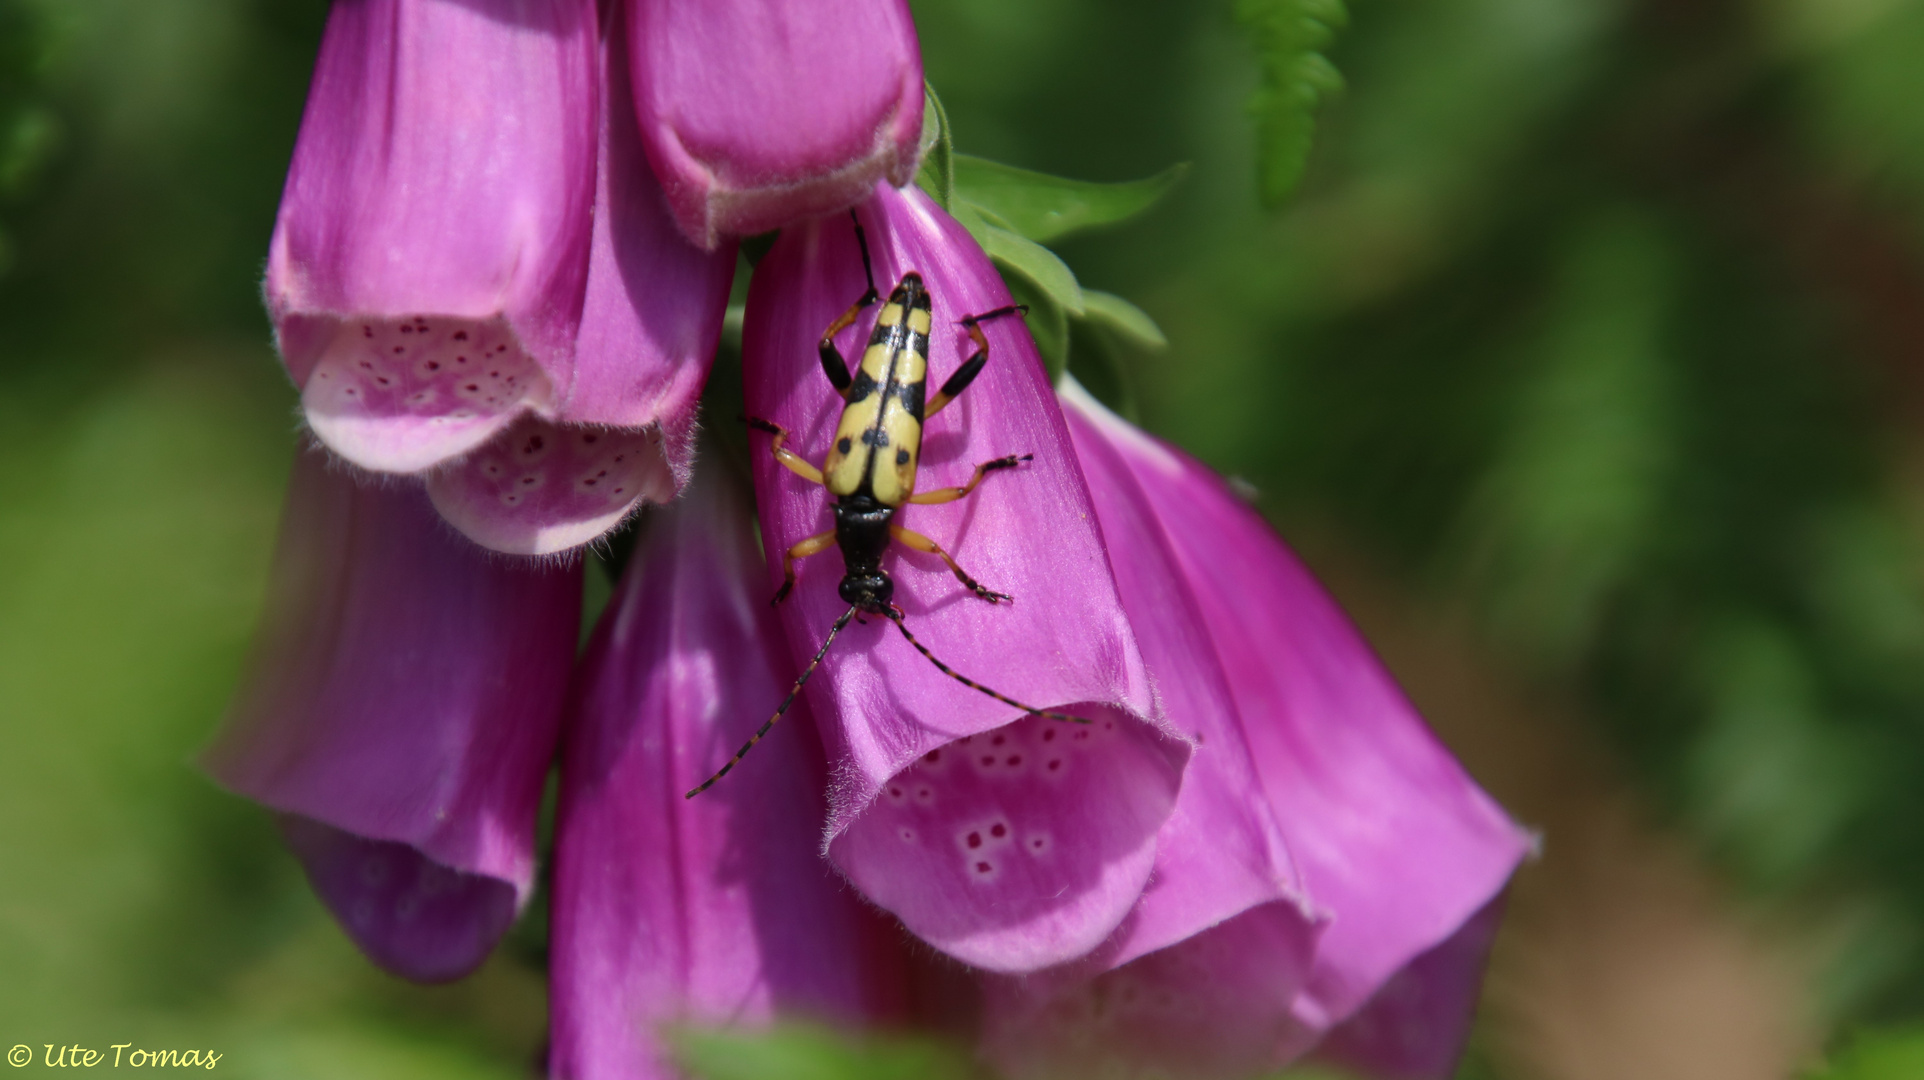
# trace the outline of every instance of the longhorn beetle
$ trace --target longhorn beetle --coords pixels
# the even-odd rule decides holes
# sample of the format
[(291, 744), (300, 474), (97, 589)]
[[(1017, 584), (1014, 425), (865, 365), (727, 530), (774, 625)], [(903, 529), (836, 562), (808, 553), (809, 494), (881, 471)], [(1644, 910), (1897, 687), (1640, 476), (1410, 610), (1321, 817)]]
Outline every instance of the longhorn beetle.
[(760, 741), (788, 710), (841, 631), (861, 612), (889, 619), (911, 645), (943, 673), (969, 687), (1028, 714), (1081, 723), (1088, 720), (1026, 705), (961, 675), (936, 658), (906, 627), (902, 609), (892, 603), (894, 583), (880, 563), (892, 540), (942, 559), (960, 583), (991, 604), (1014, 599), (977, 583), (937, 542), (893, 522), (904, 503), (939, 504), (966, 498), (992, 472), (1013, 468), (1034, 455), (1009, 455), (979, 464), (966, 485), (915, 493), (915, 481), (924, 420), (937, 414), (968, 387), (988, 361), (989, 347), (979, 323), (1028, 311), (1017, 304), (960, 319), (976, 351), (949, 376), (934, 397), (925, 400), (933, 297), (918, 273), (911, 271), (893, 288), (876, 321), (853, 377), (833, 338), (879, 300), (866, 238), (852, 211), (867, 284), (865, 293), (826, 329), (818, 343), (818, 356), (829, 383), (845, 401), (831, 449), (820, 469), (785, 447), (789, 431), (765, 419), (744, 417), (749, 426), (773, 435), (771, 454), (785, 467), (834, 495), (834, 529), (804, 539), (783, 552), (784, 581), (771, 603), (778, 604), (794, 589), (796, 561), (838, 545), (846, 567), (838, 593), (850, 606), (832, 625), (823, 643), (772, 716), (719, 771), (685, 795), (691, 799), (719, 781)]

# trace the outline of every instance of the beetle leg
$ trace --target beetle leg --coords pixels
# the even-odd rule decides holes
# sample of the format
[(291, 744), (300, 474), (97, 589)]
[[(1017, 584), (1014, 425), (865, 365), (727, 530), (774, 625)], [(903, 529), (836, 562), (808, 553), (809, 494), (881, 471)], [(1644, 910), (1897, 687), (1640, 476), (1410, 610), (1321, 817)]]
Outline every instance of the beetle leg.
[(788, 548), (783, 554), (784, 582), (771, 601), (771, 607), (780, 604), (791, 592), (796, 580), (794, 564), (797, 560), (817, 554), (833, 545), (836, 539), (835, 531), (831, 530), (807, 538)]
[(964, 391), (985, 366), (989, 353), (989, 345), (979, 326), (982, 321), (1018, 313), (1026, 316), (1028, 309), (1026, 305), (1011, 305), (979, 315), (971, 315), (960, 320), (959, 324), (965, 327), (976, 351), (949, 376), (935, 396), (926, 402), (923, 420), (933, 416)]
[(979, 464), (969, 482), (965, 486), (936, 489), (912, 495), (908, 501), (917, 504), (940, 504), (958, 500), (972, 493), (989, 472), (1016, 467), (1020, 462), (1034, 459), (1032, 454), (1010, 455)]
[(833, 340), (838, 333), (854, 323), (863, 309), (878, 302), (879, 293), (874, 282), (871, 260), (864, 232), (855, 212), (851, 209), (850, 214), (862, 256), (867, 286), (865, 293), (825, 330), (818, 343), (818, 355), (825, 375), (837, 393), (845, 398), (852, 381), (846, 362)]
[(752, 427), (772, 434), (771, 453), (782, 464), (793, 472), (815, 484), (824, 484), (824, 477), (819, 469), (784, 446), (789, 432), (781, 426), (757, 417), (742, 417), (743, 422)]
[(889, 530), (894, 539), (915, 550), (936, 555), (942, 559), (960, 582), (982, 599), (992, 603), (1014, 600), (1010, 595), (993, 591), (980, 584), (964, 571), (950, 555), (931, 539), (899, 525), (890, 523)]

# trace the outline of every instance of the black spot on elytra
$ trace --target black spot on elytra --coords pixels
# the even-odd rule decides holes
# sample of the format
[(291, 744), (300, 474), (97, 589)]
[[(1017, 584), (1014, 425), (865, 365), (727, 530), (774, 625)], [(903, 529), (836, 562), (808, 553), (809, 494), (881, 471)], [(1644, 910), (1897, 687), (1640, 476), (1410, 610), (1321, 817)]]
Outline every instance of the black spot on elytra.
[(845, 455), (851, 451), (852, 447), (852, 443), (851, 439), (847, 437), (842, 437), (836, 444), (838, 452)]
[(898, 449), (896, 456), (896, 464), (899, 466), (906, 466), (912, 457), (907, 449)]

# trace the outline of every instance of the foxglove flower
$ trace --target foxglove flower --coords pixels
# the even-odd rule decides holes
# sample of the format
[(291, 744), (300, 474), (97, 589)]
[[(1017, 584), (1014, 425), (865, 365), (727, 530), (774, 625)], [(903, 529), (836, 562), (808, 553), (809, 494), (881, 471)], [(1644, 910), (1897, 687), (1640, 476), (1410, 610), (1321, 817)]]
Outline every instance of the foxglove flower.
[(632, 102), (622, 6), (610, 4), (602, 38), (602, 109), (595, 203), (585, 299), (575, 343), (572, 380), (557, 410), (566, 426), (533, 411), (469, 457), (430, 475), (427, 487), (438, 511), (466, 535), (491, 549), (518, 554), (548, 554), (584, 544), (614, 527), (641, 501), (666, 502), (686, 483), (692, 466), (695, 408), (713, 359), (736, 260), (733, 240), (708, 253), (685, 242), (670, 219), (662, 191), (642, 154)]
[(786, 691), (794, 677), (761, 588), (750, 508), (710, 471), (676, 505), (653, 514), (577, 674), (564, 752), (551, 937), (553, 1033), (551, 1073), (562, 1080), (630, 1080), (675, 1076), (658, 1033), (665, 1024), (758, 1024), (778, 1013), (853, 1024), (885, 1014), (900, 994), (896, 937), (839, 882), (816, 848), (826, 804), (826, 771), (803, 705), (765, 742), (764, 767), (752, 783), (726, 784), (693, 801), (682, 798), (689, 778), (741, 743)]
[(642, 152), (628, 84), (625, 34), (598, 34), (594, 0), (349, 0), (333, 8), (271, 248), (266, 292), (283, 356), (314, 434), (342, 457), (369, 470), (399, 473), (430, 471), (433, 502), (447, 519), (480, 544), (514, 554), (543, 554), (579, 545), (611, 528), (640, 501), (669, 499), (687, 474), (693, 405), (713, 354), (735, 259), (732, 244), (702, 252), (681, 239)]
[(376, 962), (402, 976), (428, 981), (460, 977), (481, 962), (527, 899), (533, 885), (535, 812), (553, 749), (579, 625), (580, 568), (511, 563), (490, 556), (449, 531), (418, 489), (357, 483), (310, 449), (295, 463), (266, 609), (249, 669), (223, 730), (203, 758), (204, 768), (225, 787), (281, 812), (284, 832), (318, 893), (357, 944)]
[[(938, 949), (989, 971), (1027, 971), (1062, 963), (1096, 948), (1134, 907), (1155, 862), (1157, 832), (1173, 808), (1191, 743), (1162, 719), (1061, 414), (1030, 337), (1016, 318), (983, 323), (992, 355), (973, 387), (928, 423), (917, 485), (928, 488), (966, 481), (977, 463), (1011, 454), (1034, 454), (1033, 461), (991, 477), (969, 498), (945, 505), (906, 507), (897, 521), (940, 542), (976, 579), (1015, 596), (1014, 603), (988, 605), (965, 591), (934, 557), (897, 553), (890, 567), (907, 625), (951, 666), (1033, 706), (1074, 711), (1094, 722), (1083, 726), (1024, 714), (945, 677), (880, 620), (848, 626), (808, 689), (835, 771), (827, 852), (856, 888)], [(843, 404), (823, 378), (813, 343), (866, 287), (856, 235), (848, 219), (837, 215), (785, 230), (757, 268), (743, 330), (747, 412), (787, 427), (796, 451), (820, 459)], [(968, 337), (957, 321), (1010, 303), (999, 276), (968, 234), (920, 191), (880, 185), (859, 211), (883, 290), (912, 269), (922, 274), (934, 298), (930, 380), (939, 382), (967, 356)], [(829, 526), (825, 492), (778, 465), (759, 441), (753, 467), (773, 592), (784, 548)], [(791, 655), (804, 662), (848, 605), (838, 599), (839, 561), (827, 556), (800, 563), (797, 589), (781, 610)]]
[(721, 236), (759, 233), (860, 202), (877, 179), (904, 186), (916, 172), (925, 94), (919, 52), (907, 4), (901, 0), (703, 0), (629, 0), (635, 99), (648, 158), (664, 184), (680, 228), (699, 246), (714, 247)]
[(310, 427), (330, 448), (365, 469), (403, 473), (419, 471), (476, 448), (527, 411), (556, 409), (568, 390), (586, 280), (596, 174), (597, 52), (594, 0), (346, 0), (331, 10), (270, 248), (266, 289), (283, 361), (299, 387)]
[[(1106, 1070), (1177, 1068), (1198, 1075), (1234, 1076), (1284, 1063), (1316, 1044), (1404, 971), (1428, 1007), (1402, 1010), (1424, 1033), (1398, 1061), (1410, 1065), (1455, 1057), (1493, 915), (1478, 921), (1527, 849), (1527, 839), (1436, 742), (1332, 602), (1262, 521), (1207, 469), (1127, 425), (1072, 385), (1065, 392), (1072, 428), (1088, 469), (1105, 458), (1122, 463), (1153, 510), (1225, 671), (1259, 781), (1321, 923), (1315, 936), (1304, 937), (1301, 907), (1284, 902), (1258, 905), (1213, 926), (1198, 920), (1191, 935), (1090, 979), (1081, 971), (990, 982), (989, 1053), (1015, 1075), (1075, 1075)], [(1365, 1010), (1359, 1026), (1395, 1020), (1393, 1002)], [(1353, 1052), (1360, 1037), (1352, 1028), (1341, 1045)], [(1433, 950), (1448, 962), (1412, 963)]]

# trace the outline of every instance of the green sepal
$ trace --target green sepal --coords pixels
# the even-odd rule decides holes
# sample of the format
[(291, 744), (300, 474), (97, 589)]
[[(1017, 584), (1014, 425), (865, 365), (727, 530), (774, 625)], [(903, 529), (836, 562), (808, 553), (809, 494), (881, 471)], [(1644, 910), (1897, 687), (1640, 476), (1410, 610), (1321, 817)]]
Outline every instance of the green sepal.
[(956, 156), (953, 150), (952, 134), (946, 112), (932, 86), (925, 81), (925, 112), (919, 149), (921, 160), (915, 182), (945, 210), (950, 210), (954, 201)]
[(972, 1074), (967, 1061), (955, 1048), (929, 1039), (904, 1037), (852, 1037), (823, 1026), (791, 1023), (760, 1032), (682, 1029), (669, 1035), (678, 1061), (688, 1072), (705, 1080), (966, 1080)]
[(1084, 302), (1083, 319), (1101, 326), (1146, 349), (1159, 350), (1167, 347), (1168, 340), (1152, 317), (1131, 302), (1117, 295), (1096, 290), (1083, 289), (1081, 294)]
[(1014, 302), (1028, 306), (1025, 322), (1036, 344), (1042, 361), (1052, 383), (1059, 379), (1068, 366), (1071, 349), (1070, 321), (1067, 313), (1050, 295), (1024, 274), (1003, 270), (1003, 276)]
[(1084, 294), (1072, 270), (1050, 250), (1012, 231), (989, 224), (975, 237), (999, 267), (1025, 277), (1050, 296), (1059, 306), (1072, 315), (1084, 315)]
[(953, 191), (957, 199), (999, 219), (1006, 227), (1033, 241), (1049, 241), (1079, 230), (1126, 221), (1148, 210), (1180, 182), (1189, 167), (1181, 163), (1145, 179), (1119, 183), (1101, 183), (1073, 180), (1023, 169), (964, 154), (951, 155)]

